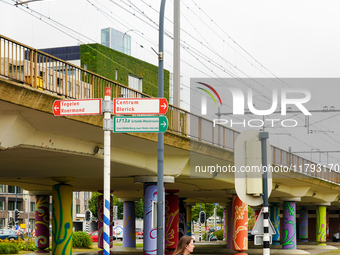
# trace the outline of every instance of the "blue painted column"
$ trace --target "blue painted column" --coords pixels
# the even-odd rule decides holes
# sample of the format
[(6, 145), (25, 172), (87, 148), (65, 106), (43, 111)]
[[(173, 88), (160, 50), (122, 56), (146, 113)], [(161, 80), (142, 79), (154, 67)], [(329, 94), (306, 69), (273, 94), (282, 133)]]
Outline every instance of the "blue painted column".
[(308, 212), (307, 208), (304, 207), (300, 209), (299, 226), (299, 241), (302, 242), (308, 242)]
[(124, 203), (123, 218), (123, 247), (136, 247), (136, 243), (135, 224), (135, 202), (133, 201), (125, 201)]
[(272, 244), (275, 245), (280, 245), (280, 207), (280, 203), (271, 203), (269, 209), (270, 207), (270, 219), (273, 225), (276, 232), (276, 234), (274, 235), (272, 235)]
[(179, 201), (179, 217), (178, 228), (179, 240), (182, 236), (187, 235), (187, 204), (184, 200), (187, 198), (180, 198)]
[(72, 254), (72, 250), (73, 220), (73, 187), (70, 185), (63, 184), (53, 185), (52, 192), (52, 248), (52, 254), (55, 255)]
[(283, 249), (287, 249), (291, 250), (292, 249), (296, 249), (296, 208), (295, 201), (284, 201), (283, 204), (283, 228), (282, 247)]

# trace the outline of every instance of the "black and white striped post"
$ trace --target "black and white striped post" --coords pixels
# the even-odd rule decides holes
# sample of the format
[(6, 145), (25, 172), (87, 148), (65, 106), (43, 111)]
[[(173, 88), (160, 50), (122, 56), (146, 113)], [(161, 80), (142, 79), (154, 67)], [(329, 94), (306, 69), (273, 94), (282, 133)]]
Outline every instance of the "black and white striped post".
[[(269, 243), (270, 245), (269, 224), (269, 212), (268, 191), (268, 182), (267, 171), (265, 171), (263, 171), (263, 205), (262, 212), (264, 217), (263, 218), (264, 235), (263, 236), (263, 255), (270, 255), (270, 248)], [(262, 164), (263, 168), (265, 166), (267, 170), (267, 140), (269, 136), (268, 132), (259, 132), (259, 137), (261, 141), (262, 153)]]

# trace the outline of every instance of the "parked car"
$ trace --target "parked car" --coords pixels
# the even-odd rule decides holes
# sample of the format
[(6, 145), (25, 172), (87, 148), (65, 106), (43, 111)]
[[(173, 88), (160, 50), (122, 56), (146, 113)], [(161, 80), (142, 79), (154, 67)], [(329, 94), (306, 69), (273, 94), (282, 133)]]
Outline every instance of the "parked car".
[(143, 239), (143, 232), (141, 228), (136, 228), (135, 230), (137, 240), (138, 239)]
[(340, 233), (335, 233), (332, 237), (332, 241), (335, 242), (339, 242), (340, 240), (340, 236), (339, 238), (340, 234)]
[(97, 230), (95, 231), (94, 231), (89, 234), (92, 240), (92, 242), (98, 242), (98, 230)]
[(18, 239), (18, 235), (17, 234), (14, 230), (6, 229), (0, 229), (0, 239), (4, 240), (5, 239), (12, 240), (16, 240)]

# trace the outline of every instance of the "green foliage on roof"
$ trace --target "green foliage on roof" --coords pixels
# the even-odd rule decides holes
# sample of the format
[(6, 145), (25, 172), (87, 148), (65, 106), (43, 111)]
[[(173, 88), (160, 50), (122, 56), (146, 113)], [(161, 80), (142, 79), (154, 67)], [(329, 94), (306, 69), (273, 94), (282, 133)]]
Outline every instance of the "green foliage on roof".
[[(87, 70), (92, 71), (100, 75), (124, 85), (128, 86), (128, 78), (129, 74), (143, 79), (143, 93), (147, 94), (153, 97), (158, 97), (158, 67), (125, 54), (102, 45), (97, 44), (80, 45), (81, 65), (83, 68), (86, 63)], [(164, 96), (169, 101), (169, 71), (164, 70)], [(116, 80), (116, 69), (118, 74)]]

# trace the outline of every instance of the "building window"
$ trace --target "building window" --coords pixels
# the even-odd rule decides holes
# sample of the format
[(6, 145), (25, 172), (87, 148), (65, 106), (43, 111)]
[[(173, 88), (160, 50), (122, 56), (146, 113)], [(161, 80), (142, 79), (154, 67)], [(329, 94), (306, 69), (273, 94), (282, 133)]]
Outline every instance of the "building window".
[(75, 198), (78, 199), (79, 199), (79, 192), (78, 191), (74, 192), (75, 194)]
[[(10, 211), (14, 211), (15, 209), (15, 201), (8, 201), (8, 210)], [(20, 211), (22, 211), (22, 201), (17, 201), (17, 209)]]
[(50, 85), (53, 85), (53, 75), (48, 76), (50, 77), (49, 81)]
[(3, 229), (5, 228), (5, 218), (0, 218), (0, 228)]
[(76, 213), (79, 214), (80, 212), (80, 205), (76, 205)]
[(31, 231), (34, 230), (35, 226), (35, 219), (30, 219), (29, 221), (30, 225), (30, 229)]
[(22, 193), (22, 189), (20, 187), (12, 186), (8, 186), (8, 193), (14, 193), (12, 194), (18, 193)]
[(6, 191), (6, 186), (4, 185), (0, 185), (0, 191), (1, 193), (5, 193)]
[(57, 87), (60, 87), (62, 90), (62, 86), (63, 80), (61, 78), (57, 77)]
[(31, 212), (35, 211), (35, 202), (30, 202), (30, 210)]
[(0, 201), (0, 210), (5, 210), (5, 201)]
[(128, 85), (129, 87), (138, 91), (142, 92), (142, 79), (139, 78), (135, 76), (131, 75), (129, 75), (128, 80)]

